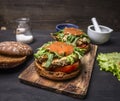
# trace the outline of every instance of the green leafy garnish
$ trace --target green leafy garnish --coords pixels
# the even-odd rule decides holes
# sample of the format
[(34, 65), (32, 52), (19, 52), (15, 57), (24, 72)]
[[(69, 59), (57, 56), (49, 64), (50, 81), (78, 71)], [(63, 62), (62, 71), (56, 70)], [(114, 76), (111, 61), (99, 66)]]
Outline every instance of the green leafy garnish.
[(47, 69), (52, 68), (50, 66), (53, 60), (56, 59), (60, 59), (66, 57), (68, 63), (72, 64), (79, 59), (81, 59), (81, 58), (84, 54), (85, 50), (84, 52), (84, 49), (81, 49), (77, 47), (74, 47), (74, 49), (73, 53), (67, 56), (63, 53), (64, 54), (57, 54), (59, 53), (49, 51), (49, 49), (45, 48), (49, 45), (53, 43), (51, 42), (49, 42), (45, 44), (40, 48), (38, 48), (38, 51), (34, 54), (34, 58), (38, 60), (39, 61), (43, 61), (40, 59), (43, 59), (44, 63), (44, 67)]
[(69, 64), (73, 64), (74, 62), (74, 60), (73, 55), (74, 57), (73, 53), (72, 55), (67, 56), (67, 61), (71, 63)]
[(100, 70), (110, 72), (115, 76), (116, 76), (119, 81), (120, 81), (120, 53), (116, 52), (111, 52), (113, 53), (102, 53), (98, 54), (97, 59), (98, 62), (100, 67)]
[(45, 68), (46, 66), (48, 68), (50, 65), (53, 59), (53, 54), (48, 54), (48, 58), (45, 64)]
[(76, 46), (76, 44), (77, 40), (82, 39), (86, 39), (84, 40), (88, 43), (90, 43), (90, 40), (87, 34), (83, 32), (83, 34), (77, 36), (77, 35), (68, 34), (64, 34), (64, 30), (61, 30), (55, 33), (52, 33), (52, 36), (56, 37), (57, 40), (60, 41), (68, 43), (73, 45)]

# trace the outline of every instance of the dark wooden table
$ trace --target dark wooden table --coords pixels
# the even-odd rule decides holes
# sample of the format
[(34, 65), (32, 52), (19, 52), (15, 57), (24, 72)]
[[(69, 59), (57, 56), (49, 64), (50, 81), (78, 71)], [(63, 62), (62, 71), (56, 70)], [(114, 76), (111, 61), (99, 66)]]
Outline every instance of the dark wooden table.
[[(59, 94), (46, 90), (31, 86), (21, 83), (18, 78), (19, 74), (23, 71), (30, 65), (33, 60), (33, 57), (31, 57), (31, 58), (21, 65), (16, 68), (12, 70), (4, 71), (6, 70), (0, 70), (0, 101), (68, 101), (66, 100), (73, 101), (115, 101), (120, 101), (120, 81), (119, 81), (110, 73), (104, 72), (99, 70), (99, 67), (97, 61), (95, 61), (94, 67), (93, 69), (92, 76), (86, 98), (84, 99), (78, 99), (70, 97), (65, 95)], [(113, 32), (109, 41), (106, 43), (102, 45), (98, 45), (98, 49), (97, 54), (101, 52), (105, 53), (112, 52), (120, 52), (120, 32)], [(50, 32), (55, 32), (52, 30), (48, 30), (44, 31), (38, 30), (33, 30), (34, 40), (34, 42), (29, 45), (34, 49), (34, 53), (36, 51), (36, 47), (37, 48), (42, 45), (42, 44), (51, 40), (53, 40), (50, 36)], [(15, 40), (15, 34), (13, 34), (13, 31), (8, 30), (6, 31), (0, 31), (0, 42), (8, 40)]]

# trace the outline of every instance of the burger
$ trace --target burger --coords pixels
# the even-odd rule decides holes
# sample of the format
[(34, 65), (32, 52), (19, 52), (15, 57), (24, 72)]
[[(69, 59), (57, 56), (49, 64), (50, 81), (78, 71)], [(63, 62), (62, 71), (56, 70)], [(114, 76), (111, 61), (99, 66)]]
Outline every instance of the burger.
[(82, 30), (75, 28), (71, 28), (73, 27), (67, 28), (68, 27), (64, 28), (64, 29), (59, 31), (55, 33), (51, 33), (52, 36), (55, 40), (63, 42), (66, 42), (78, 47), (85, 50), (85, 52), (88, 52), (90, 49), (90, 40), (87, 34)]
[(20, 42), (12, 41), (3, 41), (5, 42), (0, 42), (0, 69), (8, 69), (13, 68), (21, 64), (26, 60), (28, 56), (32, 55), (33, 52), (31, 47), (28, 45)]
[(39, 75), (49, 79), (56, 80), (65, 80), (70, 79), (76, 76), (80, 73), (81, 67), (80, 68), (81, 62), (80, 60), (84, 54), (84, 50), (67, 43), (57, 41), (53, 41), (51, 42), (45, 43), (44, 45), (39, 48), (38, 49), (36, 53), (34, 54), (35, 60), (34, 62), (36, 70)]

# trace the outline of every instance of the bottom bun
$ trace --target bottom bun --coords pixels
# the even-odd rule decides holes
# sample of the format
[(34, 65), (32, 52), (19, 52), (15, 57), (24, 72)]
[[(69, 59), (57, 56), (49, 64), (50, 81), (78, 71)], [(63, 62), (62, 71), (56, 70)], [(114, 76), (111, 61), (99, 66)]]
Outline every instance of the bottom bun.
[(26, 56), (22, 57), (12, 57), (8, 56), (0, 55), (0, 68), (2, 69), (6, 69), (13, 68), (21, 64), (26, 60)]
[(75, 77), (80, 73), (80, 69), (76, 69), (78, 70), (72, 72), (68, 74), (63, 72), (57, 72), (45, 70), (37, 61), (34, 62), (35, 68), (36, 70), (39, 75), (46, 78), (53, 80), (61, 80), (59, 81), (64, 80), (71, 79)]

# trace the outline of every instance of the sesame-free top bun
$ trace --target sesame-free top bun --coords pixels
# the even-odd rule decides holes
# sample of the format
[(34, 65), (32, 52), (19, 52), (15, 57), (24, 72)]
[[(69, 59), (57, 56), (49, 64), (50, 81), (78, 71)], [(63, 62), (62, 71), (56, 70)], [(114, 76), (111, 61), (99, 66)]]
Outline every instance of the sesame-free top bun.
[(20, 42), (12, 41), (3, 41), (5, 42), (0, 42), (0, 68), (5, 69), (9, 68), (13, 68), (21, 64), (26, 60), (27, 56), (31, 55), (33, 53), (32, 48), (28, 45)]
[(59, 81), (71, 79), (75, 77), (80, 73), (81, 69), (77, 69), (77, 70), (70, 73), (61, 72), (57, 71), (59, 72), (51, 71), (49, 71), (44, 68), (36, 61), (34, 61), (35, 68), (38, 74), (41, 76), (51, 80), (55, 80)]

